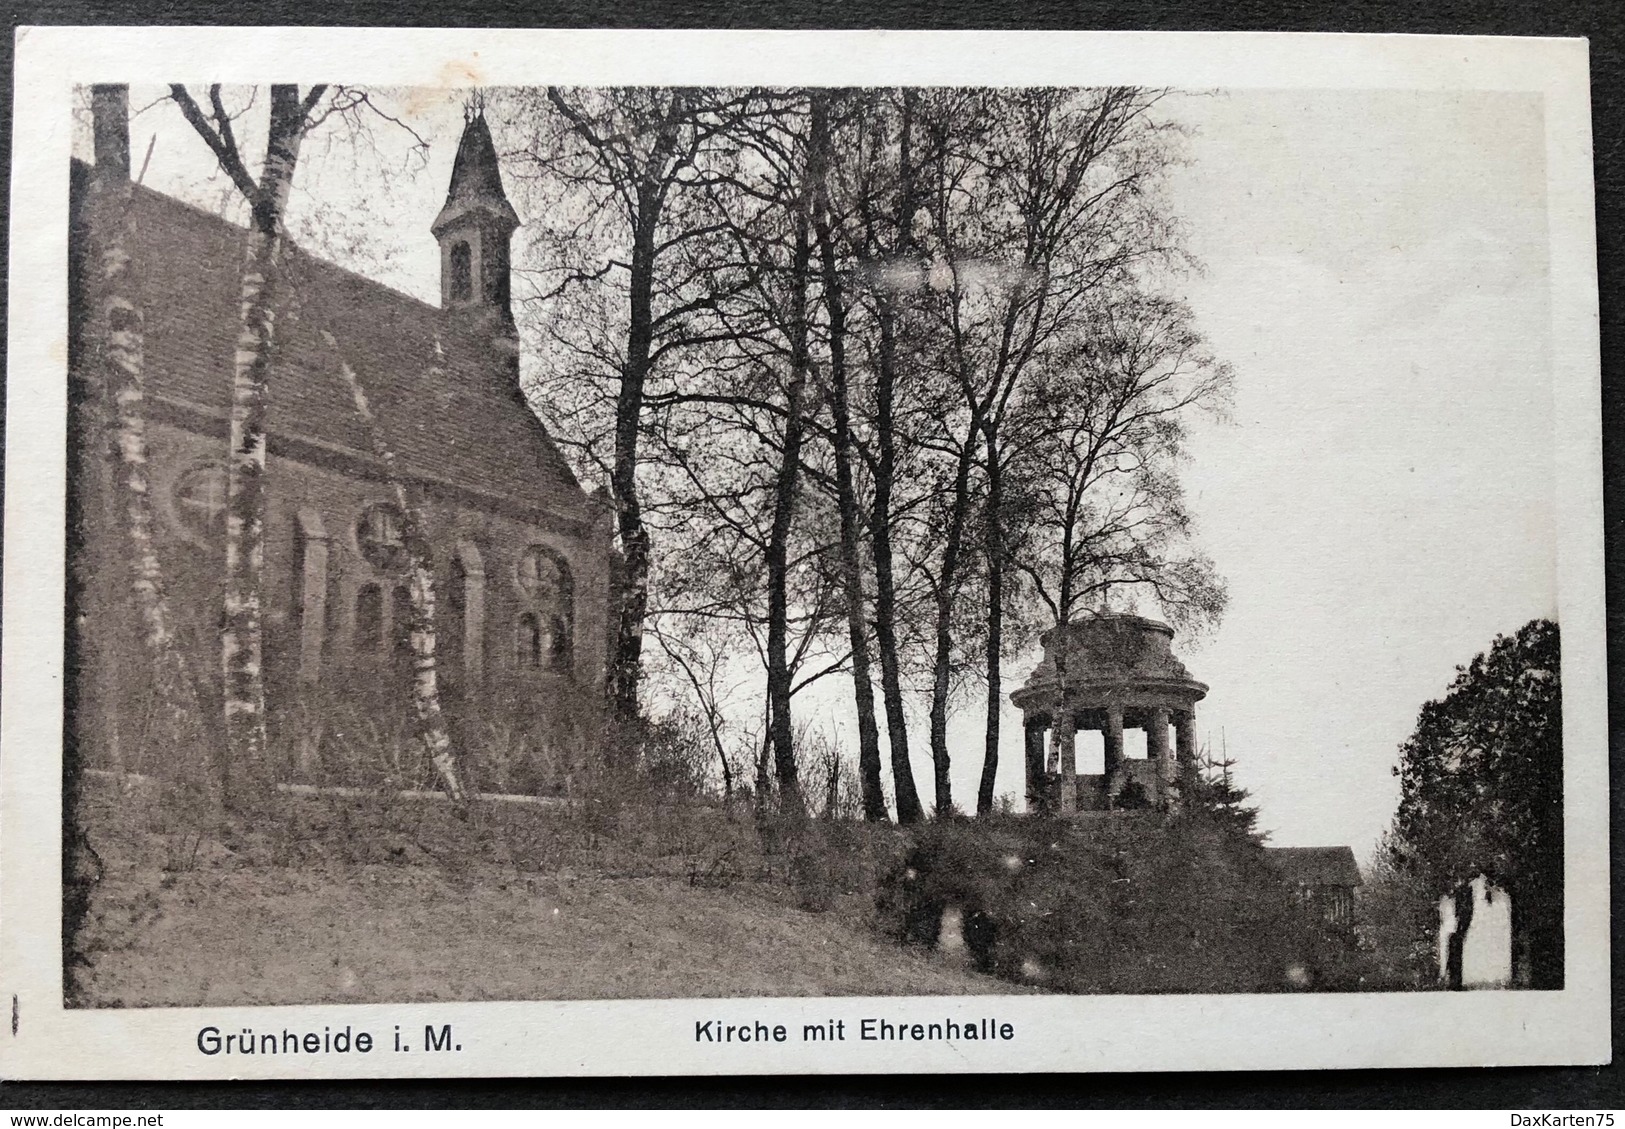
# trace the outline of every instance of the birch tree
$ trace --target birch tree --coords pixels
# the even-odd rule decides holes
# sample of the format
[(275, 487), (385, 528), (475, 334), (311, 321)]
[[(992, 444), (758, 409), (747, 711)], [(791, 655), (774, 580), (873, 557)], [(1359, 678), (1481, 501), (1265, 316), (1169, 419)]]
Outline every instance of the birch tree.
[(150, 667), (164, 737), (185, 753), (192, 750), (211, 761), (207, 730), (202, 723), (196, 687), (183, 651), (177, 644), (153, 532), (145, 410), (144, 320), (138, 297), (131, 249), (134, 219), (130, 170), (128, 87), (105, 84), (92, 89), (95, 165), (91, 175), (89, 212), (95, 261), (90, 267), (100, 388), (92, 390), (112, 405), (109, 427), (116, 456), (116, 490), (129, 561), (129, 590), (140, 624), (141, 649)]
[(1007, 540), (1011, 566), (1024, 575), (1029, 596), (1041, 604), (1048, 622), (1062, 625), (1090, 607), (1106, 606), (1114, 592), (1141, 593), (1153, 599), (1176, 626), (1197, 628), (1222, 614), (1226, 594), (1209, 561), (1190, 546), (1191, 525), (1177, 473), (1185, 452), (1187, 418), (1199, 412), (1222, 413), (1228, 402), (1231, 369), (1213, 356), (1183, 303), (1158, 295), (1121, 290), (1099, 303), (1077, 328), (1075, 347), (1061, 351), (1065, 364), (1037, 378), (1021, 416), (1012, 422), (1014, 441), (1006, 472), (1013, 484), (1007, 513), (1020, 513), (1019, 529)]
[(399, 472), (397, 460), (376, 419), (356, 371), (339, 352), (339, 344), (331, 332), (323, 328), (320, 335), (337, 357), (338, 368), (375, 459), (380, 463), (402, 518), (402, 536), (410, 579), (408, 639), (413, 659), (412, 700), (417, 736), (453, 800), (465, 799), (457, 771), (455, 754), (442, 711), (438, 686), (436, 612), (433, 561), (420, 509)]
[(285, 234), (285, 216), (300, 149), (327, 88), (318, 84), (302, 95), (294, 84), (274, 84), (270, 90), (269, 126), (264, 161), (257, 180), (246, 168), (218, 83), (208, 89), (210, 113), (206, 114), (184, 85), (171, 85), (171, 96), (250, 206), (250, 222), (245, 244), (239, 297), (240, 323), (233, 369), (228, 448), (225, 536), (225, 590), (221, 637), (225, 731), (231, 764), (252, 770), (264, 764), (266, 731), (262, 628), (267, 417)]
[[(270, 87), (265, 152), (257, 178), (251, 171), (233, 124), (243, 116), (228, 109), (220, 84), (207, 87), (207, 111), (183, 84), (171, 84), (170, 96), (249, 207), (240, 279), (238, 336), (233, 359), (227, 461), (223, 610), (220, 643), (227, 755), (235, 770), (260, 767), (266, 752), (266, 719), (262, 632), (267, 418), (278, 338), (277, 317), (284, 304), (283, 257), (289, 239), (285, 220), (303, 142), (311, 132), (335, 116), (357, 130), (364, 111), (411, 132), (405, 123), (376, 106), (368, 92), (357, 87), (314, 85), (302, 94), (295, 84), (274, 84)], [(427, 147), (414, 135), (419, 151)]]

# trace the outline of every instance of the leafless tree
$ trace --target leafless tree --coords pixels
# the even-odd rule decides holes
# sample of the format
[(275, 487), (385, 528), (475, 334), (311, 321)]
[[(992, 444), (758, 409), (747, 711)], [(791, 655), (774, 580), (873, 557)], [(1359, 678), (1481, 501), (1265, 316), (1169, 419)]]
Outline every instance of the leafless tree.
[(218, 83), (208, 89), (210, 112), (206, 114), (183, 84), (172, 85), (171, 96), (250, 205), (250, 225), (245, 244), (240, 297), (241, 319), (233, 373), (227, 470), (224, 613), (221, 634), (227, 764), (253, 770), (264, 766), (266, 731), (262, 627), (266, 441), (266, 421), (285, 235), (284, 220), (300, 148), (328, 88), (318, 84), (301, 96), (297, 85), (275, 84), (270, 91), (269, 125), (264, 162), (257, 180), (248, 170)]
[(227, 466), (224, 609), (220, 639), (228, 770), (262, 768), (266, 751), (266, 721), (262, 631), (267, 417), (277, 340), (276, 322), (283, 300), (283, 259), (287, 244), (286, 213), (302, 145), (311, 132), (332, 117), (353, 122), (365, 111), (396, 121), (376, 107), (365, 89), (318, 84), (301, 93), (297, 84), (272, 84), (270, 91), (265, 154), (256, 178), (240, 145), (234, 124), (242, 114), (230, 111), (219, 83), (207, 87), (207, 111), (183, 84), (171, 84), (170, 96), (250, 207), (239, 293), (240, 324), (233, 368)]
[(897, 404), (900, 375), (898, 290), (910, 291), (919, 259), (914, 234), (917, 192), (914, 134), (915, 91), (872, 91), (860, 106), (863, 116), (854, 126), (859, 171), (853, 193), (861, 229), (859, 277), (872, 299), (874, 324), (869, 352), (873, 374), (872, 453), (873, 498), (869, 510), (870, 543), (875, 573), (874, 622), (898, 819), (904, 824), (924, 818), (912, 771), (902, 680), (902, 646), (899, 629), (898, 590), (894, 551), (894, 500), (899, 478)]
[(722, 781), (724, 800), (732, 800), (735, 790), (735, 772), (725, 736), (730, 725), (725, 685), (727, 661), (724, 644), (719, 644), (718, 637), (726, 639), (726, 633), (708, 630), (712, 625), (701, 622), (697, 627), (685, 624), (682, 632), (663, 630), (658, 618), (652, 626), (652, 634), (670, 662), (693, 693), (715, 752)]
[(338, 369), (374, 456), (381, 465), (402, 517), (402, 540), (410, 579), (408, 639), (413, 659), (412, 700), (418, 738), (453, 799), (464, 799), (453, 747), (444, 719), (438, 684), (436, 614), (433, 561), (420, 508), (399, 471), (396, 457), (371, 409), (359, 376), (341, 353), (337, 339), (325, 328), (320, 334), (336, 356)]
[[(544, 247), (557, 263), (537, 269), (533, 306), (545, 344), (537, 390), (579, 459), (610, 477), (629, 537), (643, 538), (621, 622), (655, 618), (665, 659), (682, 667), (686, 632), (728, 630), (761, 666), (765, 695), (763, 755), (781, 796), (796, 796), (793, 695), (828, 673), (850, 673), (858, 722), (857, 770), (866, 818), (885, 818), (873, 666), (877, 662), (899, 821), (923, 816), (911, 769), (905, 698), (916, 675), (927, 684), (936, 812), (952, 813), (948, 716), (972, 683), (986, 689), (985, 749), (976, 810), (992, 810), (1004, 662), (1045, 616), (1071, 615), (1073, 595), (1045, 611), (1064, 570), (1070, 592), (1135, 585), (1165, 603), (1170, 617), (1216, 615), (1223, 595), (1204, 560), (1183, 544), (1189, 527), (1177, 494), (1178, 418), (1220, 396), (1224, 377), (1177, 305), (1157, 296), (1183, 256), (1157, 182), (1176, 154), (1154, 90), (758, 90), (557, 91), (529, 109), (554, 123), (532, 166), (538, 190), (561, 202)], [(1127, 494), (1095, 464), (1072, 516), (1094, 555), (1057, 558), (1051, 511), (1065, 493), (1066, 427), (1112, 431)], [(1081, 397), (1102, 375), (1109, 326), (1136, 343), (1141, 404), (1120, 427)], [(642, 653), (623, 649), (623, 690)], [(1181, 375), (1146, 388), (1172, 365)]]
[(647, 397), (660, 391), (659, 377), (688, 347), (708, 340), (693, 323), (717, 302), (716, 269), (709, 257), (719, 228), (703, 211), (705, 170), (728, 158), (726, 146), (718, 140), (719, 123), (729, 112), (701, 91), (681, 89), (580, 90), (550, 87), (538, 96), (514, 94), (508, 109), (530, 132), (530, 140), (516, 153), (518, 180), (534, 192), (541, 220), (537, 260), (528, 270), (534, 292), (522, 300), (540, 311), (552, 363), (537, 374), (537, 395), (562, 421), (561, 431), (580, 460), (597, 468), (609, 480), (624, 565), (607, 690), (612, 707), (622, 717), (636, 716), (649, 592), (650, 544), (639, 478)]
[(1141, 292), (1119, 292), (1092, 306), (1061, 371), (1043, 374), (1016, 426), (1020, 440), (1008, 463), (1021, 519), (1019, 533), (1010, 546), (1011, 559), (1051, 623), (1064, 623), (1091, 607), (1107, 605), (1113, 592), (1145, 593), (1180, 627), (1199, 627), (1218, 618), (1224, 607), (1224, 591), (1209, 562), (1189, 545), (1190, 524), (1178, 478), (1188, 417), (1195, 412), (1223, 412), (1232, 376), (1192, 326), (1190, 311), (1177, 300)]
[(834, 230), (840, 219), (832, 203), (831, 183), (834, 160), (830, 94), (821, 91), (811, 94), (810, 143), (818, 165), (813, 186), (813, 223), (818, 247), (821, 281), (828, 328), (827, 343), (837, 504), (839, 513), (841, 581), (846, 609), (859, 740), (858, 767), (865, 819), (883, 822), (887, 817), (881, 783), (879, 741), (871, 668), (859, 529), (861, 522), (854, 478), (854, 449), (847, 360), (847, 303)]
[[(1005, 92), (954, 92), (935, 104), (927, 130), (959, 142), (948, 144), (932, 171), (930, 241), (935, 257), (928, 280), (951, 379), (961, 392), (971, 433), (959, 438), (961, 467), (975, 444), (983, 491), (980, 550), (985, 577), (984, 676), (986, 686), (985, 747), (976, 810), (991, 812), (998, 760), (1008, 553), (1004, 497), (1007, 423), (1020, 409), (1034, 375), (1065, 359), (1063, 345), (1093, 298), (1129, 287), (1136, 272), (1178, 258), (1177, 237), (1154, 186), (1171, 161), (1164, 129), (1153, 114), (1161, 95), (1134, 87), (1084, 91), (1039, 89)], [(973, 499), (957, 475), (949, 542), (955, 550)]]

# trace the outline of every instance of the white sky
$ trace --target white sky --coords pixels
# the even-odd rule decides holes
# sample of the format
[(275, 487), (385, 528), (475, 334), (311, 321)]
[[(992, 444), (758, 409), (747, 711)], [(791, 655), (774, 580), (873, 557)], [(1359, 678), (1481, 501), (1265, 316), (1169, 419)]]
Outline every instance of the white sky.
[[(1212, 687), (1199, 712), (1199, 735), (1227, 749), (1277, 845), (1351, 844), (1363, 859), (1391, 817), (1398, 787), (1390, 769), (1423, 701), (1444, 692), (1457, 666), (1533, 616), (1555, 615), (1553, 431), (1543, 121), (1538, 97), (1494, 93), (1298, 92), (1176, 96), (1172, 112), (1194, 128), (1187, 166), (1174, 172), (1171, 199), (1207, 272), (1184, 291), (1218, 354), (1236, 367), (1233, 420), (1197, 426), (1186, 476), (1200, 542), (1229, 584), (1232, 605), (1215, 634), (1177, 644), (1194, 674)], [(438, 251), (427, 227), (442, 201), (461, 123), (461, 94), (433, 90), (395, 105), (433, 145), (427, 169), (402, 174), (399, 131), (378, 125), (379, 156), (355, 173), (343, 140), (312, 138), (296, 184), (296, 234), (344, 232), (364, 272), (432, 302), (438, 298)], [(205, 150), (171, 106), (139, 115), (132, 128), (136, 167), (156, 136), (146, 184), (211, 207), (229, 193)], [(980, 702), (974, 702), (952, 728), (956, 798), (973, 804), (981, 750)], [(1021, 794), (1020, 716), (1008, 708), (998, 790)], [(929, 765), (922, 717), (914, 726), (916, 777), (929, 804)], [(833, 683), (821, 707), (842, 730), (849, 692)], [(1019, 686), (1032, 658), (1008, 668), (1007, 688)], [(132, 91), (137, 108), (162, 92)]]
[(1444, 692), (1458, 665), (1534, 616), (1556, 614), (1553, 442), (1543, 120), (1540, 100), (1523, 95), (1293, 92), (1195, 100), (1182, 115), (1201, 129), (1175, 200), (1210, 274), (1189, 292), (1204, 330), (1237, 371), (1234, 425), (1203, 429), (1193, 446), (1188, 481), (1202, 540), (1230, 584), (1232, 603), (1222, 627), (1188, 662), (1212, 688), (1200, 730), (1226, 742), (1279, 845), (1349, 842), (1360, 856), (1389, 821), (1399, 789), (1390, 769), (1423, 701)]

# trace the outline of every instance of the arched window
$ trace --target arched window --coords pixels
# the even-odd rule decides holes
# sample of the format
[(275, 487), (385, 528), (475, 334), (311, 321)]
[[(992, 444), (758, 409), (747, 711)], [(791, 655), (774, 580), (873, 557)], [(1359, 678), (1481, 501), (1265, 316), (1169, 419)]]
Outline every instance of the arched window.
[(358, 590), (356, 598), (353, 650), (359, 655), (371, 653), (375, 654), (381, 649), (383, 641), (383, 602), (381, 588), (376, 584), (365, 584)]
[(519, 586), (525, 595), (539, 604), (561, 610), (569, 601), (570, 575), (568, 566), (558, 554), (543, 546), (535, 545), (525, 550), (519, 559), (517, 569)]
[(517, 582), (534, 619), (538, 634), (535, 667), (563, 671), (568, 670), (571, 664), (573, 611), (573, 578), (568, 565), (561, 555), (544, 546), (532, 545), (519, 556), (516, 569)]
[(449, 581), (437, 607), (436, 640), (436, 663), (441, 681), (445, 686), (461, 688), (467, 669), (466, 640), (468, 574), (460, 558), (454, 555), (450, 562)]
[(542, 650), (546, 662), (549, 667), (556, 670), (568, 669), (570, 662), (570, 633), (567, 622), (560, 615), (554, 615), (547, 618)]
[(472, 270), (471, 251), (468, 242), (459, 241), (453, 244), (449, 253), (450, 263), (450, 298), (456, 301), (469, 301), (472, 297)]
[(184, 474), (177, 482), (174, 491), (175, 513), (186, 532), (194, 539), (211, 543), (216, 542), (223, 536), (227, 491), (227, 475), (225, 467), (215, 464), (196, 467)]
[(391, 571), (404, 567), (407, 562), (404, 540), (404, 519), (399, 509), (391, 503), (377, 503), (368, 507), (357, 523), (356, 532), (357, 546), (363, 558), (375, 568)]
[(534, 612), (524, 612), (518, 619), (516, 630), (516, 649), (515, 662), (518, 669), (539, 669), (542, 665), (544, 651), (540, 619)]
[(392, 660), (399, 666), (409, 669), (413, 666), (412, 631), (412, 607), (410, 593), (405, 585), (393, 588), (391, 602)]

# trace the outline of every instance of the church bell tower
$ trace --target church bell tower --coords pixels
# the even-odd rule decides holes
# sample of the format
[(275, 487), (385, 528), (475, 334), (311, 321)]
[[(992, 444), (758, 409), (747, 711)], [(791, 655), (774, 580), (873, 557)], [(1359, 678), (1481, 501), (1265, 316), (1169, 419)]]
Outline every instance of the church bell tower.
[(504, 192), (497, 154), (481, 106), (466, 112), (465, 126), (453, 167), (447, 200), (430, 228), (441, 247), (441, 307), (452, 316), (471, 325), (487, 327), (495, 342), (518, 348), (510, 297), (510, 237), (521, 223)]

